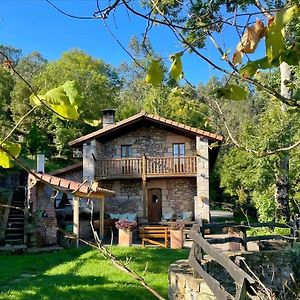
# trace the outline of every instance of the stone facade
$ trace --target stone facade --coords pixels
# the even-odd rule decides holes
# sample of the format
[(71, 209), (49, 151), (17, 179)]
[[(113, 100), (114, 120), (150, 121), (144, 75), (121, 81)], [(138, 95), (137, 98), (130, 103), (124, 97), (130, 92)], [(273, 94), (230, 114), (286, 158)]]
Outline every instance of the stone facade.
[(178, 214), (184, 211), (194, 211), (194, 197), (196, 194), (196, 178), (174, 178), (172, 179), (167, 179), (166, 182), (167, 183), (166, 204), (169, 206)]
[[(152, 178), (147, 180), (147, 189), (157, 188), (162, 190), (162, 211), (167, 211), (170, 207), (177, 215), (185, 211), (193, 211), (194, 201), (194, 197), (196, 194), (196, 178), (177, 178), (155, 179)], [(104, 181), (100, 183), (102, 187), (112, 190), (117, 194), (113, 197), (105, 199), (105, 212), (110, 213), (138, 213), (139, 218), (143, 216), (142, 188), (142, 184), (141, 180), (116, 180), (112, 181)]]
[(29, 175), (28, 197), (32, 207), (32, 213), (34, 216), (34, 225), (27, 224), (27, 227), (30, 228), (30, 232), (33, 236), (29, 239), (32, 240), (37, 241), (40, 246), (48, 245), (52, 245), (57, 243), (57, 222), (55, 212), (54, 204), (53, 191), (51, 188), (40, 182), (36, 182), (36, 180)]
[(121, 145), (132, 145), (132, 157), (140, 157), (144, 154), (150, 157), (167, 157), (173, 155), (172, 143), (185, 143), (186, 156), (191, 156), (196, 154), (196, 144), (195, 140), (189, 138), (157, 127), (152, 126), (149, 128), (143, 127), (125, 134), (120, 137), (114, 139), (106, 142), (102, 144), (97, 142), (97, 158), (121, 158)]

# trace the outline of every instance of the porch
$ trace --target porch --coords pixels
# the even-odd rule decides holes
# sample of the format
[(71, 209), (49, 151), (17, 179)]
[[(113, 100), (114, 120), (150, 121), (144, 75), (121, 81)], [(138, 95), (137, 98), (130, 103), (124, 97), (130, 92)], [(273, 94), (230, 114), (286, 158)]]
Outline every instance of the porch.
[(143, 157), (129, 158), (101, 159), (96, 161), (95, 172), (95, 179), (115, 179), (138, 178), (173, 177), (189, 177), (196, 176), (197, 170), (197, 156), (169, 157), (151, 157), (141, 156)]

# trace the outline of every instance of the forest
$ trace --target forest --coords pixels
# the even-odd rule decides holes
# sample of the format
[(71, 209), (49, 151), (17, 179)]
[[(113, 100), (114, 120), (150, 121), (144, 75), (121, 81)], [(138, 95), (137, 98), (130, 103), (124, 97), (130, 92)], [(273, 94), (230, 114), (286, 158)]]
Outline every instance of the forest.
[[(34, 52), (28, 55), (23, 55), (22, 50), (9, 45), (1, 45), (0, 70), (0, 130), (1, 140), (8, 135), (20, 149), (20, 156), (25, 165), (31, 169), (37, 153), (45, 153), (47, 160), (47, 172), (75, 162), (67, 142), (101, 127), (101, 111), (108, 108), (116, 109), (117, 121), (128, 117), (142, 110), (209, 131), (224, 135), (224, 141), (220, 148), (218, 160), (211, 176), (211, 201), (216, 204), (225, 202), (233, 205), (246, 214), (256, 215), (260, 221), (270, 221), (276, 219), (289, 219), (291, 214), (299, 213), (300, 197), (300, 150), (298, 146), (300, 137), (299, 108), (300, 91), (299, 44), (299, 7), (295, 5), (279, 12), (266, 29), (263, 24), (263, 30), (268, 30), (269, 35), (266, 39), (267, 57), (254, 61), (249, 60), (239, 71), (239, 76), (226, 72), (223, 77), (211, 77), (206, 85), (201, 83), (195, 86), (185, 79), (178, 83), (179, 78), (183, 78), (181, 58), (183, 51), (170, 56), (172, 63), (170, 72), (167, 72), (168, 67), (152, 47), (150, 40), (133, 37), (128, 46), (128, 51), (134, 59), (131, 63), (124, 63), (116, 68), (98, 58), (92, 57), (79, 49), (68, 51), (55, 61), (47, 61), (42, 53)], [(243, 54), (253, 53), (263, 34), (258, 27), (262, 25), (257, 21), (252, 27), (245, 27), (243, 37), (251, 34), (250, 28), (257, 33), (255, 38), (251, 37), (252, 48), (247, 50), (242, 43), (238, 45), (232, 61), (226, 52), (221, 52), (223, 60), (228, 61), (236, 73), (236, 65), (241, 63)], [(183, 40), (195, 53), (204, 46), (204, 37), (211, 36), (209, 31), (195, 31), (191, 30)], [(166, 2), (166, 7), (154, 7), (159, 14), (161, 10), (174, 24), (185, 22), (186, 26), (194, 26), (193, 19), (182, 21), (174, 16), (179, 14), (180, 7)], [(58, 103), (48, 101), (56, 93), (60, 93), (59, 97), (71, 96), (74, 107), (59, 107)], [(282, 67), (283, 63), (289, 66), (289, 79), (282, 80)], [(285, 36), (278, 40), (284, 27), (289, 27), (290, 41), (284, 40)], [(213, 8), (216, 15), (209, 16), (216, 19), (220, 8), (224, 4), (222, 1)], [(200, 36), (197, 43), (190, 42), (196, 33)], [(226, 9), (230, 12), (234, 11), (229, 2)], [(240, 5), (244, 11), (247, 7), (246, 1)], [(287, 88), (287, 95), (277, 92)], [(13, 150), (14, 146), (6, 144), (7, 149)], [(0, 173), (8, 172), (6, 168), (1, 168)], [(217, 32), (221, 30), (215, 27), (209, 29)], [(206, 8), (198, 7), (199, 13)], [(45, 110), (44, 103), (50, 103)], [(283, 7), (275, 1), (275, 6)], [(111, 13), (108, 6), (107, 13)], [(14, 170), (20, 167), (14, 166)]]

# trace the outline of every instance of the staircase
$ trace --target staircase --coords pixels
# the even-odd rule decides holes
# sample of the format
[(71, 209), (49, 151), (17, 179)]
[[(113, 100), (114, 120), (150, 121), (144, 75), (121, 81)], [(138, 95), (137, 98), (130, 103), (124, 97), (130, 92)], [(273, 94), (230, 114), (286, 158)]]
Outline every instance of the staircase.
[[(23, 244), (24, 242), (24, 212), (25, 194), (25, 190), (23, 187), (19, 187), (14, 191), (11, 204), (12, 208), (10, 208), (7, 225), (6, 229), (5, 242), (7, 244)], [(21, 209), (14, 208), (12, 207), (18, 207)]]

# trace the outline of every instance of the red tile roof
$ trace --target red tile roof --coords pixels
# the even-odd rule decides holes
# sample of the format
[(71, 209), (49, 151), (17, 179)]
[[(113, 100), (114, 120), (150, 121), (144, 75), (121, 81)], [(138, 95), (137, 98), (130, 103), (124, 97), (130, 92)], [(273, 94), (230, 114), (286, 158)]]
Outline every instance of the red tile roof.
[(174, 121), (155, 115), (151, 114), (141, 111), (141, 112), (128, 118), (121, 121), (113, 125), (108, 126), (74, 140), (69, 143), (70, 146), (75, 147), (80, 145), (88, 141), (101, 137), (102, 135), (117, 131), (119, 129), (132, 124), (141, 119), (144, 119), (158, 124), (163, 125), (192, 134), (196, 136), (199, 135), (207, 138), (214, 141), (223, 141), (223, 136), (216, 134), (197, 128), (193, 127)]
[(84, 184), (69, 180), (57, 177), (52, 175), (46, 174), (35, 173), (36, 177), (38, 177), (38, 180), (48, 183), (67, 192), (73, 193), (75, 195), (82, 198), (103, 198), (103, 196), (113, 196), (114, 192), (110, 190), (99, 187), (97, 187), (94, 191), (88, 183), (84, 183)]

